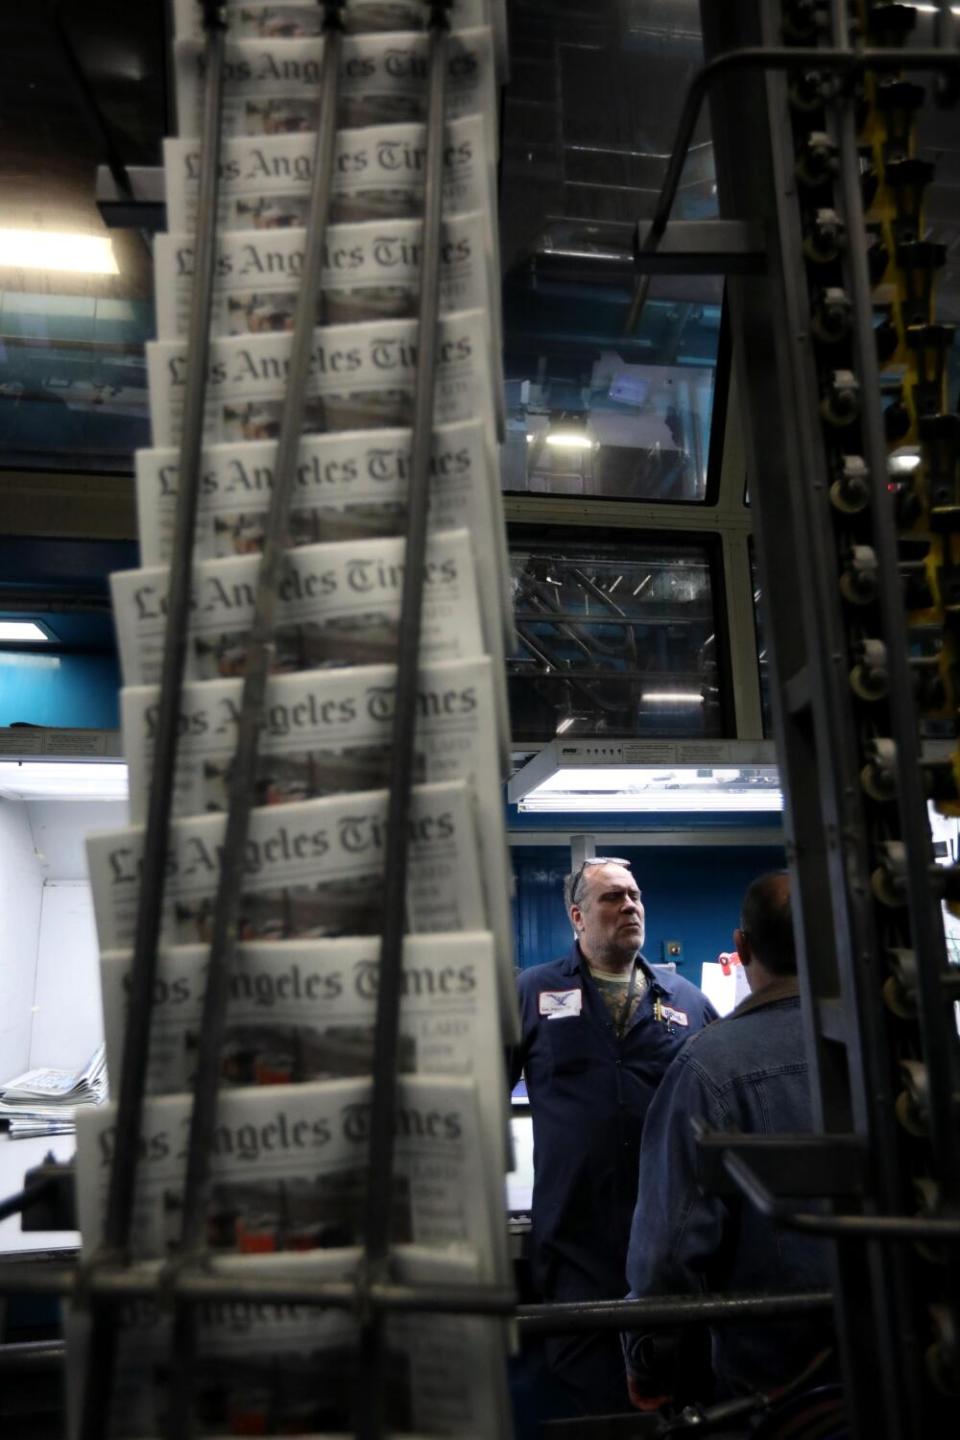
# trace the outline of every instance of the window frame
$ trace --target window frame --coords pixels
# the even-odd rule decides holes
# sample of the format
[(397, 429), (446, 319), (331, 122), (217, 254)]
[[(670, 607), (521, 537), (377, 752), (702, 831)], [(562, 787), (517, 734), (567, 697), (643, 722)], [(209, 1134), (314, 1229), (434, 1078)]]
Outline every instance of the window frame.
[[(597, 525), (589, 528), (562, 523), (512, 522), (507, 523), (509, 554), (531, 543), (569, 545), (585, 548), (593, 544), (600, 550), (609, 549), (612, 558), (630, 558), (623, 552), (631, 543), (639, 547), (673, 547), (704, 552), (709, 574), (713, 611), (720, 721), (719, 734), (702, 736), (703, 740), (737, 738), (735, 693), (731, 663), (725, 583), (725, 555), (722, 535), (715, 529), (677, 530), (664, 528), (630, 527), (632, 535), (620, 527)], [(520, 731), (513, 736), (514, 747), (525, 752), (548, 743), (554, 736), (531, 737)], [(675, 731), (665, 730), (662, 738), (694, 740), (701, 737), (679, 736)], [(638, 738), (635, 734), (614, 737), (610, 738)], [(514, 679), (510, 672), (508, 656), (508, 679)], [(649, 734), (650, 740), (661, 737)]]

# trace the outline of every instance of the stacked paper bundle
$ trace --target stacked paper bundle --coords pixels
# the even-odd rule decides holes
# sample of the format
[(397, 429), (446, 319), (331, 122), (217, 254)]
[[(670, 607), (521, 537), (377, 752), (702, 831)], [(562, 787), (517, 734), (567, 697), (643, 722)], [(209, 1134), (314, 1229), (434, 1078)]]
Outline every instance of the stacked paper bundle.
[[(418, 326), (416, 318), (422, 229), (428, 7), (419, 0), (350, 0), (346, 7), (332, 208), (278, 612), (275, 670), (268, 685), (242, 887), (239, 946), (230, 989), (205, 1235), (215, 1264), (274, 1279), (296, 1261), (296, 1275), (352, 1275), (362, 1247), (388, 794)], [(496, 449), (500, 396), (499, 283), (493, 186), (495, 99), (503, 16), (498, 0), (458, 0), (449, 47), (439, 334), (407, 886), (408, 934), (403, 955), (393, 1221), (394, 1273), (418, 1283), (509, 1283), (503, 1192), (509, 1129), (502, 1047), (517, 1037), (507, 858), (500, 794), (509, 741), (503, 656), (512, 639)], [(136, 1258), (162, 1261), (177, 1245), (206, 966), (254, 602), (289, 356), (320, 95), (321, 5), (229, 3), (216, 272), (184, 691), (132, 1241)], [(119, 1076), (156, 730), (187, 359), (204, 55), (195, 0), (176, 0), (177, 137), (165, 145), (168, 233), (156, 243), (158, 341), (147, 348), (154, 447), (136, 456), (142, 569), (112, 577), (122, 670), (124, 748), (130, 764), (130, 827), (87, 842), (103, 970), (107, 1060)], [(200, 1320), (200, 1423), (207, 1434), (326, 1432), (348, 1430), (355, 1330), (347, 1315), (257, 1304), (204, 1307)], [(394, 1433), (501, 1437), (510, 1433), (500, 1321), (411, 1315), (390, 1323), (389, 1425)], [(169, 1357), (165, 1316), (144, 1305), (122, 1325), (120, 1387), (138, 1401), (114, 1406), (114, 1434), (147, 1437), (162, 1428)], [(79, 1210), (85, 1251), (101, 1242), (116, 1112), (108, 1105), (78, 1125)]]
[(82, 1070), (68, 1070), (49, 1068), (33, 1069), (9, 1080), (0, 1085), (0, 1120), (6, 1121), (11, 1139), (71, 1133), (75, 1130), (75, 1113), (78, 1106), (101, 1104), (106, 1097), (107, 1085), (104, 1047), (100, 1046)]

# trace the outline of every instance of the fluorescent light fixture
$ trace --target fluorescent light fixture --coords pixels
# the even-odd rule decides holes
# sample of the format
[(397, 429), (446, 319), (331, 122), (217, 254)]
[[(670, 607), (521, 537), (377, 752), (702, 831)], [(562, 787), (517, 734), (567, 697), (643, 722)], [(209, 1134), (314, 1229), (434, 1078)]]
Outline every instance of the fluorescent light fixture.
[[(928, 3), (914, 3), (913, 8), (920, 13), (937, 15), (939, 13), (940, 7), (936, 5)], [(952, 6), (950, 12), (955, 16), (960, 16), (960, 7)]]
[(542, 813), (612, 813), (655, 814), (680, 813), (690, 814), (725, 813), (779, 813), (783, 807), (782, 793), (778, 790), (731, 793), (689, 790), (681, 792), (579, 793), (575, 792), (541, 793), (537, 790), (517, 803), (521, 812)]
[(640, 813), (679, 812), (692, 813), (751, 812), (780, 812), (783, 804), (775, 766), (740, 768), (672, 768), (649, 766), (571, 766), (562, 766), (518, 801), (521, 811), (632, 811)]
[(571, 431), (549, 432), (546, 437), (546, 444), (553, 448), (569, 450), (587, 450), (593, 448), (593, 443), (588, 435)]
[(693, 692), (644, 692), (642, 696), (643, 702), (668, 704), (702, 704), (704, 698), (701, 694)]
[(537, 440), (542, 438), (549, 447), (575, 451), (593, 449), (593, 442), (586, 434), (567, 431), (556, 433), (549, 432), (543, 437), (542, 432), (538, 434), (528, 433), (526, 438), (528, 444), (532, 444)]
[[(609, 741), (601, 739), (552, 741), (511, 778), (507, 797), (523, 811), (561, 812), (682, 813), (776, 813), (784, 808), (773, 748), (770, 742), (715, 741)], [(691, 692), (676, 692), (688, 699)]]
[(544, 415), (537, 413), (527, 416), (528, 429), (526, 438), (529, 445), (539, 442), (557, 450), (580, 451), (592, 450), (595, 446), (595, 437), (588, 432), (586, 420), (566, 415), (549, 420)]
[(572, 716), (568, 716), (561, 720), (556, 729), (556, 734), (559, 735), (566, 733), (571, 728), (576, 718)]
[(35, 621), (5, 620), (0, 620), (0, 642), (9, 643), (49, 643), (52, 637), (48, 631)]
[(20, 800), (101, 800), (122, 801), (128, 798), (128, 773), (126, 764), (114, 762), (68, 762), (52, 761), (0, 761), (0, 798)]
[(84, 234), (0, 228), (0, 267), (86, 274), (117, 275), (119, 271), (109, 237)]

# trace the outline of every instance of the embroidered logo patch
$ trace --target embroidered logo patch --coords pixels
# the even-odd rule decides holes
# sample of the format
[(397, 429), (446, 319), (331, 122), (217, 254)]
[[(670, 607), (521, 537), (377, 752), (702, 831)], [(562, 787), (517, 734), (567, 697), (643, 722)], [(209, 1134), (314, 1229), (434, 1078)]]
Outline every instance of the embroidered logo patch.
[(688, 1013), (663, 1004), (662, 1009), (663, 1019), (667, 1022), (671, 1022), (682, 1027), (687, 1027), (689, 1024)]
[(580, 1016), (582, 1008), (582, 990), (578, 988), (558, 991), (541, 991), (538, 998), (539, 1014), (550, 1020)]

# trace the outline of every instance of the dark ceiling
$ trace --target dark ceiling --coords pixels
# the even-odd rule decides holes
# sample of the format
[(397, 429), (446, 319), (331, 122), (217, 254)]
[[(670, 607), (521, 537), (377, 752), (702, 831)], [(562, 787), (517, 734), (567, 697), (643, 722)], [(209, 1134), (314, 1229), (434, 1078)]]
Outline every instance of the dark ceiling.
[[(108, 139), (125, 164), (158, 164), (165, 125), (165, 25), (163, 0), (41, 0), (32, 4), (6, 5), (0, 25), (0, 173), (6, 226), (98, 233), (103, 227), (94, 202), (94, 177), (97, 164), (106, 158), (96, 116), (91, 114), (77, 70), (84, 76)], [(118, 233), (114, 236), (121, 276), (81, 282), (57, 275), (48, 282), (59, 293), (95, 293), (147, 299), (153, 292), (147, 253), (136, 235)], [(4, 288), (10, 288), (15, 276), (4, 276)], [(36, 272), (32, 272), (28, 285), (37, 288)], [(25, 277), (14, 288), (25, 288)]]

